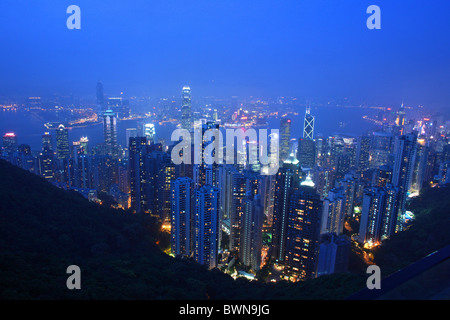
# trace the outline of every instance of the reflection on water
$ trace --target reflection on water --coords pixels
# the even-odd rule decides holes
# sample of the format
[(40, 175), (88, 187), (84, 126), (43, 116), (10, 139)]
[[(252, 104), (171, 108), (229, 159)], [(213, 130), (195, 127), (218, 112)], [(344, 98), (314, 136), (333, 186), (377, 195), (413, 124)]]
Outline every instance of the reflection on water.
[[(365, 115), (373, 115), (377, 112), (368, 109), (352, 108), (320, 107), (322, 108), (312, 108), (311, 113), (316, 117), (315, 124), (315, 135), (320, 134), (327, 136), (336, 133), (342, 133), (358, 135), (377, 128), (373, 123), (361, 119)], [(44, 126), (45, 121), (30, 116), (20, 112), (0, 111), (0, 135), (9, 132), (15, 132), (18, 137), (19, 144), (29, 144), (33, 150), (40, 150), (42, 145), (41, 138), (42, 134), (47, 130)], [(76, 141), (85, 136), (89, 138), (89, 143), (91, 147), (99, 143), (103, 142), (103, 129), (102, 125), (92, 125), (94, 126), (75, 128), (70, 130), (69, 137), (71, 141)], [(118, 143), (124, 146), (126, 145), (125, 134), (127, 128), (137, 128), (138, 132), (142, 132), (142, 127), (145, 120), (124, 120), (118, 122)], [(298, 115), (289, 116), (292, 120), (291, 135), (292, 139), (302, 137), (304, 108), (298, 111)], [(161, 124), (155, 121), (155, 126), (157, 139), (164, 139), (169, 145), (171, 135), (174, 129), (176, 129), (175, 124), (171, 123)], [(268, 119), (269, 129), (279, 129), (280, 118), (272, 118)]]

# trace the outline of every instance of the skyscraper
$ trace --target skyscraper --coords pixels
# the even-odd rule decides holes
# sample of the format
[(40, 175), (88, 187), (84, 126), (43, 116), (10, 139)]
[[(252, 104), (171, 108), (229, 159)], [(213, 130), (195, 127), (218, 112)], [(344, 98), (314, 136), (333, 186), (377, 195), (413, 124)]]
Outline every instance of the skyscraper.
[(315, 165), (316, 161), (316, 153), (315, 146), (316, 148), (315, 141), (313, 140), (308, 138), (298, 139), (298, 146), (297, 157), (299, 161), (301, 167), (305, 169), (313, 169)]
[(131, 206), (132, 210), (136, 212), (141, 212), (145, 211), (146, 207), (146, 175), (145, 166), (146, 148), (147, 142), (145, 137), (131, 137), (129, 143), (129, 157), (130, 179), (130, 184)]
[(315, 121), (315, 117), (310, 114), (310, 109), (309, 105), (306, 109), (305, 117), (304, 118), (304, 122), (303, 139), (308, 139), (313, 140), (314, 136), (314, 129)]
[(117, 142), (117, 115), (113, 111), (109, 109), (103, 113), (103, 118), (104, 140), (106, 154), (116, 159), (119, 155), (119, 150)]
[(334, 233), (338, 235), (342, 234), (343, 232), (345, 214), (344, 205), (345, 204), (344, 197), (344, 192), (342, 187), (340, 188), (335, 188), (329, 191), (328, 196), (324, 199), (323, 204), (323, 209), (321, 225), (321, 234), (330, 233)]
[(192, 124), (192, 111), (191, 94), (191, 90), (189, 86), (184, 86), (182, 90), (182, 97), (181, 118), (181, 124), (182, 128), (187, 130), (191, 130)]
[(416, 155), (417, 143), (417, 138), (416, 134), (409, 134), (396, 137), (394, 151), (395, 155), (392, 182), (393, 186), (399, 188), (399, 215), (403, 215), (406, 210), (406, 204), (407, 194), (410, 188), (414, 171), (414, 167)]
[(370, 151), (372, 139), (370, 136), (360, 136), (358, 140), (357, 148), (356, 161), (356, 165), (357, 169), (361, 172), (366, 170), (369, 169)]
[(369, 247), (380, 245), (382, 240), (389, 238), (395, 231), (395, 228), (397, 224), (397, 215), (398, 211), (397, 207), (398, 201), (398, 189), (389, 185), (385, 188), (373, 187), (367, 190), (364, 195), (360, 223), (359, 238), (359, 242), (364, 244)]
[(298, 161), (295, 162), (291, 161), (288, 163), (285, 161), (275, 177), (274, 203), (273, 218), (272, 243), (272, 257), (279, 262), (283, 262), (285, 257), (284, 253), (285, 251), (285, 245), (287, 233), (287, 225), (289, 210), (289, 204), (291, 193), (297, 190), (300, 186), (301, 176)]
[(287, 118), (288, 117), (283, 117), (280, 121), (280, 148), (279, 159), (280, 163), (284, 162), (288, 157), (290, 153), (290, 149), (291, 129), (291, 119)]
[(104, 95), (103, 90), (103, 86), (102, 82), (98, 81), (97, 84), (96, 88), (97, 106), (99, 112), (101, 112), (105, 110)]
[(198, 263), (206, 265), (210, 269), (217, 267), (218, 242), (218, 204), (219, 192), (218, 188), (210, 186), (204, 186), (195, 190), (195, 235), (194, 258)]
[(15, 133), (5, 133), (3, 137), (3, 149), (5, 152), (12, 153), (16, 151), (17, 151), (18, 144), (17, 141), (17, 135), (16, 137)]
[(49, 132), (45, 132), (42, 136), (42, 151), (45, 148), (47, 148), (51, 150), (53, 150), (52, 145), (52, 137), (50, 133)]
[(257, 271), (260, 269), (261, 261), (262, 235), (262, 228), (264, 216), (264, 210), (260, 194), (254, 195), (249, 191), (244, 201), (244, 211), (241, 218), (240, 245), (239, 254), (240, 252), (240, 259), (243, 264), (252, 268), (252, 270)]
[(172, 185), (171, 228), (171, 250), (174, 255), (190, 256), (193, 252), (194, 232), (195, 231), (194, 224), (194, 184), (192, 179), (186, 177), (182, 177), (175, 180)]
[(39, 158), (40, 175), (46, 179), (48, 181), (52, 181), (54, 177), (53, 162), (53, 160), (54, 156), (53, 151), (46, 147), (42, 152)]
[(60, 124), (56, 130), (56, 149), (57, 157), (59, 160), (63, 160), (68, 159), (70, 155), (69, 144), (68, 129), (65, 128), (64, 125)]
[(147, 123), (145, 124), (144, 125), (144, 135), (147, 139), (147, 143), (149, 144), (153, 144), (156, 143), (156, 136), (155, 125), (152, 123)]
[(285, 276), (293, 281), (300, 281), (310, 279), (316, 277), (320, 234), (320, 218), (322, 210), (322, 203), (319, 196), (314, 189), (314, 185), (310, 179), (306, 179), (298, 190), (294, 191), (289, 200), (288, 209), (288, 219), (286, 229), (286, 240), (284, 258), (285, 271), (284, 269)]

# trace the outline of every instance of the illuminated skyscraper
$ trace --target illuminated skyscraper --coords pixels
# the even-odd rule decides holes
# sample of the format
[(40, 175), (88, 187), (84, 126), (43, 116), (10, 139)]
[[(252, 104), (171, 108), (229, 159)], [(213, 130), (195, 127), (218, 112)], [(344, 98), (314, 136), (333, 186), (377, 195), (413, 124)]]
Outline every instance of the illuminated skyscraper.
[(195, 235), (194, 258), (198, 263), (206, 265), (210, 269), (217, 267), (218, 242), (218, 204), (219, 192), (218, 188), (210, 186), (204, 186), (195, 191)]
[(40, 175), (46, 179), (48, 181), (52, 181), (54, 177), (53, 162), (53, 160), (54, 156), (53, 151), (48, 148), (44, 148), (39, 158)]
[(88, 145), (89, 141), (87, 137), (81, 137), (79, 143), (80, 141), (80, 152), (85, 155), (89, 154), (88, 153)]
[(416, 134), (409, 134), (397, 137), (396, 136), (394, 152), (395, 154), (392, 182), (393, 186), (399, 188), (399, 215), (403, 215), (406, 210), (406, 201), (411, 184), (414, 171), (414, 166), (416, 157), (417, 143), (417, 138)]
[(16, 137), (15, 133), (6, 133), (3, 137), (3, 149), (5, 152), (12, 153), (16, 151), (17, 151), (18, 144), (17, 141), (17, 135)]
[(103, 90), (103, 86), (102, 82), (98, 81), (97, 84), (96, 88), (97, 106), (98, 110), (101, 112), (105, 110), (104, 95)]
[(398, 211), (397, 207), (398, 201), (398, 189), (389, 185), (385, 188), (373, 187), (365, 192), (363, 199), (359, 236), (359, 242), (364, 244), (369, 247), (376, 246), (380, 244), (382, 240), (386, 239), (394, 233), (397, 223), (397, 215)]
[(314, 140), (308, 139), (299, 139), (298, 142), (298, 146), (297, 157), (299, 161), (301, 167), (305, 169), (313, 169), (315, 165), (316, 161), (316, 151), (315, 149), (316, 145)]
[(288, 206), (290, 199), (291, 193), (295, 191), (300, 187), (301, 175), (301, 171), (297, 161), (289, 161), (289, 164), (285, 161), (276, 176), (274, 195), (273, 224), (272, 239), (272, 257), (279, 262), (284, 262), (284, 257), (286, 238), (287, 233), (286, 232), (289, 210)]
[(320, 234), (320, 221), (322, 209), (322, 202), (319, 195), (315, 192), (314, 185), (311, 180), (307, 178), (301, 185), (301, 187), (290, 196), (288, 207), (288, 219), (286, 229), (286, 240), (284, 256), (285, 276), (289, 278), (293, 281), (306, 280), (316, 277)]
[(321, 234), (330, 233), (334, 233), (338, 235), (342, 234), (343, 232), (345, 214), (344, 207), (345, 202), (344, 197), (344, 192), (342, 187), (330, 190), (327, 197), (323, 200), (323, 209), (321, 225)]
[(116, 159), (119, 155), (119, 150), (117, 142), (117, 115), (112, 110), (108, 110), (103, 113), (104, 142), (106, 154)]
[(369, 136), (360, 136), (358, 140), (356, 156), (356, 165), (357, 169), (361, 172), (366, 170), (369, 169), (370, 152), (372, 140), (373, 139)]
[(145, 165), (146, 149), (147, 142), (145, 137), (131, 137), (129, 143), (129, 157), (130, 181), (131, 209), (135, 212), (144, 212), (147, 206), (146, 203), (146, 177)]
[(184, 86), (182, 90), (182, 97), (181, 118), (181, 124), (182, 128), (187, 130), (191, 130), (192, 124), (192, 111), (191, 94), (191, 90), (189, 86)]
[(56, 130), (56, 149), (57, 157), (59, 160), (63, 160), (68, 159), (70, 155), (69, 144), (68, 129), (66, 129), (61, 123)]
[(145, 124), (144, 125), (144, 135), (147, 139), (147, 143), (149, 144), (153, 144), (156, 143), (156, 138), (155, 125), (152, 123), (147, 123)]
[(262, 230), (264, 215), (264, 210), (260, 194), (254, 195), (250, 192), (248, 192), (243, 204), (244, 211), (241, 217), (240, 244), (239, 252), (241, 261), (244, 265), (249, 266), (255, 271), (260, 270), (261, 260), (262, 236)]
[(194, 223), (194, 184), (192, 179), (186, 177), (182, 177), (175, 180), (172, 185), (171, 228), (171, 250), (174, 255), (190, 256), (193, 251), (194, 230), (195, 232)]
[(284, 117), (283, 117), (280, 122), (280, 146), (279, 159), (280, 163), (283, 163), (288, 157), (290, 153), (290, 149), (291, 129), (291, 119)]
[(310, 114), (310, 109), (309, 105), (306, 109), (305, 117), (304, 118), (304, 122), (303, 139), (308, 139), (313, 140), (314, 136), (314, 129), (315, 121), (315, 117)]
[(52, 145), (52, 137), (50, 133), (49, 132), (45, 132), (42, 136), (42, 149), (47, 148), (51, 150), (53, 150)]

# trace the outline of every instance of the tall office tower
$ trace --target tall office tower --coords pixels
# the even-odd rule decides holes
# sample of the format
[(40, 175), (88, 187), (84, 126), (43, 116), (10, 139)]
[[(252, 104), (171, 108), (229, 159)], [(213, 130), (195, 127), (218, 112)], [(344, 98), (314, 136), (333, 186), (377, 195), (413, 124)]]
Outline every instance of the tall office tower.
[(392, 183), (392, 170), (389, 166), (385, 165), (384, 166), (380, 166), (374, 173), (374, 182), (373, 184), (379, 187), (386, 187), (387, 185)]
[(345, 213), (344, 207), (345, 201), (344, 195), (344, 191), (342, 187), (330, 190), (327, 197), (323, 201), (323, 209), (321, 223), (321, 227), (320, 234), (333, 233), (339, 235), (343, 233)]
[(321, 235), (320, 244), (318, 263), (317, 274), (318, 277), (335, 273), (346, 273), (348, 269), (349, 260), (351, 248), (351, 243), (347, 236), (343, 235), (339, 236), (331, 233)]
[(286, 230), (286, 238), (284, 258), (284, 263), (285, 267), (284, 272), (286, 277), (295, 282), (315, 278), (316, 276), (320, 234), (320, 218), (322, 210), (322, 202), (319, 196), (315, 191), (313, 182), (307, 178), (302, 184), (300, 188), (291, 195), (288, 205), (288, 218)]
[(194, 258), (198, 263), (205, 265), (210, 269), (217, 267), (218, 243), (218, 203), (219, 191), (216, 187), (208, 186), (204, 186), (195, 190), (195, 212), (194, 223), (195, 227)]
[(306, 109), (304, 120), (303, 139), (307, 139), (312, 140), (314, 139), (314, 133), (315, 117), (311, 115), (310, 110), (310, 109), (309, 105)]
[(288, 206), (291, 193), (300, 187), (301, 175), (301, 171), (297, 162), (288, 164), (285, 162), (278, 172), (275, 179), (274, 201), (273, 218), (272, 241), (272, 257), (279, 262), (284, 262), (285, 252), (286, 232), (288, 217)]
[(398, 217), (398, 207), (399, 193), (399, 189), (395, 187), (388, 183), (385, 188), (386, 195), (385, 208), (381, 226), (381, 241), (387, 239), (396, 232), (397, 223)]
[(280, 147), (279, 158), (280, 164), (284, 162), (289, 156), (291, 135), (291, 119), (287, 118), (288, 117), (283, 117), (280, 121)]
[(97, 107), (100, 113), (101, 112), (105, 110), (104, 96), (103, 87), (103, 86), (102, 82), (98, 81), (97, 83), (96, 90), (97, 103)]
[(406, 210), (406, 206), (407, 194), (410, 188), (414, 171), (414, 165), (416, 157), (417, 143), (417, 138), (416, 134), (409, 134), (397, 137), (396, 136), (394, 153), (395, 153), (392, 181), (393, 186), (399, 188), (399, 203), (398, 208), (399, 212), (399, 216), (404, 214)]
[(146, 184), (145, 159), (147, 152), (146, 148), (147, 142), (146, 137), (131, 137), (129, 141), (129, 157), (130, 179), (130, 185), (131, 207), (134, 212), (141, 212), (145, 211), (146, 207)]
[(400, 108), (398, 112), (397, 111), (397, 116), (395, 121), (395, 125), (396, 133), (399, 135), (403, 135), (404, 131), (405, 121), (405, 113), (404, 104), (402, 103)]
[(79, 188), (91, 188), (92, 186), (91, 167), (92, 169), (91, 159), (88, 155), (82, 152), (80, 152), (75, 159), (75, 173), (76, 179), (75, 186)]
[(5, 133), (3, 137), (3, 151), (11, 154), (17, 151), (18, 144), (17, 139), (17, 135), (16, 137), (15, 133)]
[(393, 151), (394, 141), (393, 135), (391, 133), (377, 132), (373, 132), (372, 137), (372, 145), (370, 153), (370, 168), (377, 168), (384, 165), (389, 165), (390, 160), (389, 157)]
[(45, 132), (42, 136), (42, 150), (44, 150), (44, 148), (49, 148), (47, 149), (53, 150), (52, 145), (52, 137), (50, 133), (49, 132)]
[(424, 183), (426, 170), (427, 161), (429, 150), (428, 146), (425, 143), (425, 139), (418, 139), (417, 148), (412, 178), (410, 187), (409, 192), (412, 194), (419, 195)]
[(181, 124), (182, 128), (190, 131), (192, 128), (192, 109), (191, 94), (191, 90), (189, 86), (184, 86), (182, 90), (182, 97), (181, 118)]
[(237, 170), (233, 170), (230, 174), (231, 192), (231, 204), (229, 207), (229, 215), (228, 215), (230, 223), (230, 242), (229, 247), (231, 251), (239, 252), (240, 248), (241, 222), (241, 218), (244, 212), (244, 200), (246, 195), (248, 191), (252, 191), (252, 187), (256, 186), (251, 177), (242, 172), (238, 172)]
[(127, 128), (126, 131), (126, 145), (128, 150), (129, 148), (129, 144), (130, 138), (134, 138), (137, 137), (137, 129), (135, 128)]
[(119, 150), (117, 142), (117, 115), (113, 111), (109, 109), (103, 113), (103, 119), (104, 141), (106, 154), (114, 158), (119, 158)]
[(335, 173), (333, 169), (333, 168), (320, 167), (316, 167), (313, 172), (314, 174), (314, 182), (316, 186), (316, 189), (318, 193), (321, 197), (323, 200), (328, 194), (329, 190), (333, 188), (335, 181)]
[(156, 143), (156, 136), (155, 125), (152, 123), (147, 123), (145, 124), (144, 125), (144, 135), (147, 139), (147, 143), (149, 144), (153, 144)]
[(297, 158), (299, 161), (301, 167), (305, 170), (310, 170), (314, 168), (316, 162), (316, 158), (315, 141), (310, 139), (304, 139), (300, 138), (298, 141), (298, 145)]
[(262, 237), (262, 228), (264, 216), (264, 210), (260, 195), (253, 195), (250, 190), (244, 200), (244, 211), (241, 218), (240, 245), (239, 256), (241, 261), (245, 266), (249, 266), (252, 270), (257, 271), (260, 269), (261, 261)]
[(394, 233), (397, 223), (397, 215), (398, 211), (397, 207), (398, 199), (398, 189), (389, 185), (385, 188), (373, 187), (365, 192), (363, 199), (362, 212), (360, 221), (359, 242), (364, 244), (370, 247), (379, 245), (382, 240), (386, 239)]
[(69, 144), (68, 129), (65, 128), (64, 125), (60, 124), (56, 130), (56, 148), (57, 158), (60, 160), (68, 159), (70, 155)]
[(53, 151), (48, 148), (44, 148), (44, 149), (40, 155), (39, 159), (40, 175), (46, 179), (48, 181), (53, 181), (54, 177), (53, 162), (54, 156)]
[(324, 160), (326, 159), (326, 151), (327, 153), (326, 146), (326, 138), (320, 135), (318, 135), (315, 140), (315, 150), (316, 156), (315, 154), (316, 163), (320, 166), (326, 166), (326, 164)]
[[(195, 139), (200, 139), (198, 149), (194, 149), (194, 153), (202, 155), (202, 157), (199, 164), (193, 164), (193, 178), (197, 188), (205, 185), (218, 186), (218, 163), (215, 162), (209, 165), (205, 160), (205, 158), (209, 158), (212, 163), (217, 152), (219, 152), (221, 147), (223, 147), (219, 145), (219, 140), (214, 137), (215, 141), (207, 140), (205, 133), (206, 132), (211, 129), (214, 130), (219, 130), (219, 124), (215, 122), (207, 121), (203, 120), (196, 125), (201, 126), (201, 137), (195, 137)], [(214, 144), (214, 152), (210, 154), (206, 154), (205, 150), (210, 144)]]
[[(157, 179), (158, 193), (158, 197), (159, 203), (157, 204), (159, 210), (158, 214), (161, 221), (166, 221), (170, 220), (171, 214), (171, 187), (172, 183), (175, 179), (175, 166), (171, 160), (171, 156), (166, 153), (159, 152), (160, 158), (157, 163), (158, 167)], [(149, 181), (150, 177), (146, 180)]]
[(175, 180), (172, 185), (171, 219), (171, 252), (176, 256), (190, 256), (193, 251), (194, 229), (194, 184), (192, 179), (186, 177), (182, 177)]
[(361, 172), (365, 171), (369, 169), (370, 154), (371, 146), (372, 139), (371, 136), (360, 136), (357, 143), (356, 160), (356, 166), (357, 170)]

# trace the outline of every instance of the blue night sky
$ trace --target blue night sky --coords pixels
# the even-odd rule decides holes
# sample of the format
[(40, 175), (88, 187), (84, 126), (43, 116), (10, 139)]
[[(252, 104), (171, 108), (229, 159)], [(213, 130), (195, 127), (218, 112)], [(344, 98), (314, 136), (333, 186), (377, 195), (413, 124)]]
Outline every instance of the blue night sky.
[[(169, 0), (96, 1), (90, 0), (2, 0), (0, 10), (0, 95), (42, 95), (54, 93), (94, 96), (96, 81), (102, 80), (106, 94), (116, 94), (122, 90), (129, 95), (147, 95), (154, 96), (179, 95), (184, 84), (190, 84), (195, 96), (294, 96), (307, 99), (324, 99), (348, 97), (363, 103), (400, 104), (402, 99), (412, 105), (427, 105), (444, 110), (450, 101), (449, 77), (450, 73), (450, 2), (446, 0), (425, 1), (339, 0), (193, 0), (189, 1)], [(370, 30), (366, 28), (367, 7), (373, 4), (381, 7), (382, 30)], [(67, 7), (74, 4), (81, 8), (81, 30), (67, 30)]]

